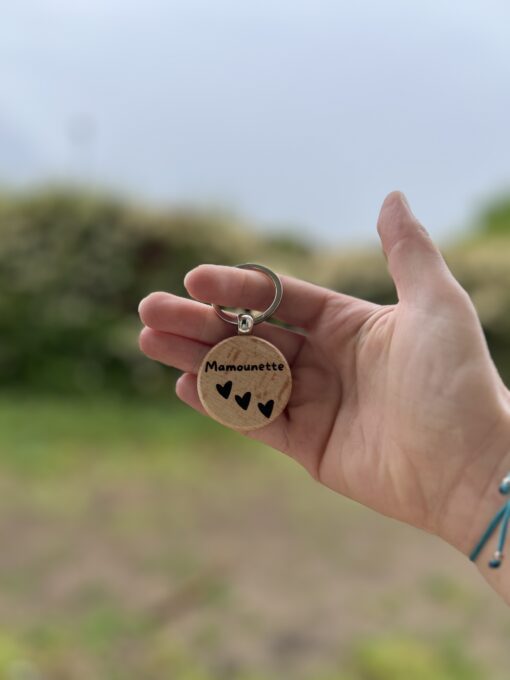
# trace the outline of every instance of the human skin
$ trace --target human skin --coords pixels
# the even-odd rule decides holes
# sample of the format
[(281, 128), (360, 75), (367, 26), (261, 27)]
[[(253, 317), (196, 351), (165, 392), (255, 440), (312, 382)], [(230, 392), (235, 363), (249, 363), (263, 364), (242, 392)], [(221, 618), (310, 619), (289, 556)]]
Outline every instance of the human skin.
[[(492, 362), (476, 311), (466, 291), (456, 281), (430, 237), (412, 213), (402, 192), (391, 192), (382, 205), (377, 226), (388, 267), (397, 290), (398, 304), (381, 306), (290, 277), (282, 277), (284, 297), (275, 317), (302, 331), (298, 332), (267, 324), (257, 325), (255, 333), (276, 345), (286, 356), (293, 374), (293, 391), (286, 411), (270, 425), (246, 434), (296, 459), (318, 482), (383, 514), (435, 534), (468, 556), (503, 499), (497, 491), (500, 481), (510, 469), (510, 395)], [(232, 327), (219, 319), (208, 303), (263, 310), (272, 294), (270, 283), (257, 272), (208, 264), (193, 269), (185, 276), (185, 286), (193, 300), (161, 292), (153, 293), (140, 302), (140, 316), (144, 326), (140, 336), (140, 347), (147, 356), (183, 371), (175, 386), (179, 399), (205, 415), (197, 393), (197, 370), (211, 346), (232, 334)], [(496, 545), (492, 539), (477, 561), (479, 572), (510, 605), (510, 562), (495, 571), (486, 565)]]

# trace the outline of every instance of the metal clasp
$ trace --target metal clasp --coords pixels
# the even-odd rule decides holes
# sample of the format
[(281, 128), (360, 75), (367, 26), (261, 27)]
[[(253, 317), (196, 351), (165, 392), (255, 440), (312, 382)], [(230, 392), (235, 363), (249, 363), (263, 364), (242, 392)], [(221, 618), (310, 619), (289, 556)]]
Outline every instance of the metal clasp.
[(252, 315), (247, 313), (238, 314), (238, 334), (243, 335), (248, 335), (253, 332), (254, 324), (254, 319)]

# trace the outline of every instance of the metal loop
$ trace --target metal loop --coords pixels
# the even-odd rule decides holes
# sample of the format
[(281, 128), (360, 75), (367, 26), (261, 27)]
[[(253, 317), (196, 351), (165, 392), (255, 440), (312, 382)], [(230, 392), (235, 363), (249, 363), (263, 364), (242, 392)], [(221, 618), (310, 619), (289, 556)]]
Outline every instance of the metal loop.
[(254, 317), (248, 313), (238, 314), (238, 334), (243, 335), (248, 335), (252, 333), (254, 325)]
[[(245, 264), (234, 265), (239, 268), (257, 271), (262, 273), (271, 280), (275, 288), (275, 294), (272, 302), (267, 309), (257, 316), (253, 316), (253, 325), (258, 324), (268, 319), (275, 313), (281, 302), (283, 294), (283, 287), (280, 278), (271, 270), (263, 265), (251, 263), (243, 263)], [(239, 326), (241, 316), (247, 316), (248, 309), (243, 313), (237, 314), (223, 310), (221, 306), (213, 303), (212, 306), (218, 316), (226, 322)]]

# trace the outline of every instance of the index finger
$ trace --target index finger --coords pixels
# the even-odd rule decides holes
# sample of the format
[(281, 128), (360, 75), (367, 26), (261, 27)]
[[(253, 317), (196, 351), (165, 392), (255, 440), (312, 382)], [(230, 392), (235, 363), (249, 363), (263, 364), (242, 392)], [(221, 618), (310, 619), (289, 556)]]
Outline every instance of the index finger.
[[(262, 311), (269, 306), (274, 296), (274, 287), (267, 277), (256, 271), (221, 265), (202, 264), (190, 271), (184, 279), (185, 287), (193, 298), (202, 302), (214, 303), (225, 307), (238, 307)], [(349, 296), (340, 294), (326, 288), (289, 276), (281, 276), (283, 295), (281, 303), (275, 314), (277, 318), (293, 326), (304, 328), (312, 327), (319, 319), (327, 306), (334, 298), (337, 303), (342, 299), (347, 303), (355, 299)]]

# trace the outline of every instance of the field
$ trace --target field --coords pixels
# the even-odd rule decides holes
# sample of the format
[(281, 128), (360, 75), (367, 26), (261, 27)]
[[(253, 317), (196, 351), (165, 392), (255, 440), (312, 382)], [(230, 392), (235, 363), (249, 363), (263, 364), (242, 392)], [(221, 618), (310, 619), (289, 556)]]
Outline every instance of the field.
[(25, 397), (16, 394), (0, 398), (0, 678), (8, 680), (387, 680), (497, 680), (508, 677), (510, 620), (507, 609), (483, 582), (470, 562), (434, 538), (375, 514), (320, 487), (289, 459), (228, 431), (172, 401)]

